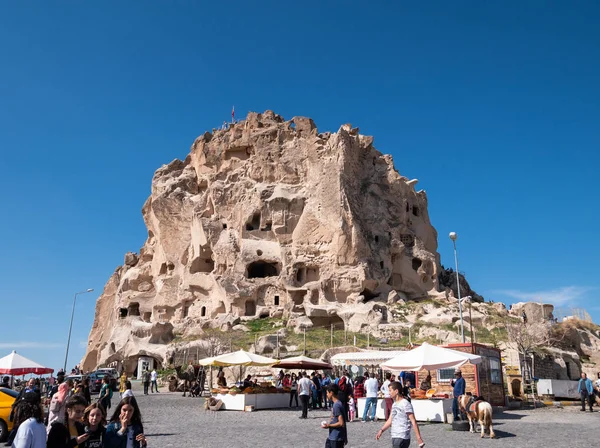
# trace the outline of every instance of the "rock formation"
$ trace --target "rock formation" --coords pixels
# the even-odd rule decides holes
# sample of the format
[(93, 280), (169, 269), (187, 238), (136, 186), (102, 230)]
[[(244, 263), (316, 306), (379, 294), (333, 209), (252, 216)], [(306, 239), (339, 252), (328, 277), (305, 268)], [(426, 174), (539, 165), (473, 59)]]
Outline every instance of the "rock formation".
[(361, 135), (358, 129), (345, 124), (335, 133), (319, 133), (311, 118), (297, 117), (287, 121), (270, 111), (260, 114), (251, 112), (245, 120), (197, 137), (186, 160), (175, 160), (155, 171), (151, 193), (142, 210), (149, 235), (139, 254), (130, 253), (108, 281), (96, 305), (96, 313), (83, 366), (87, 369), (113, 361), (133, 362), (138, 355), (148, 355), (164, 363), (167, 345), (176, 335), (195, 336), (208, 326), (230, 329), (244, 319), (268, 316), (285, 318), (289, 327), (297, 328), (343, 323), (354, 332), (365, 326), (387, 322), (387, 305), (396, 301), (422, 298), (437, 292), (440, 269), (436, 231), (429, 222), (426, 192), (414, 190), (417, 182), (402, 176), (394, 169), (392, 158), (375, 150), (372, 137)]

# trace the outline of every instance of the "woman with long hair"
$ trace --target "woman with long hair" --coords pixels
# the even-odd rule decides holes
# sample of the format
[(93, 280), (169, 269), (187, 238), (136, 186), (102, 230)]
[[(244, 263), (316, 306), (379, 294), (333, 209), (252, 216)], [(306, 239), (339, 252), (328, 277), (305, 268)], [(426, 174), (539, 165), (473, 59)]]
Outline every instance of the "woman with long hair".
[(291, 409), (293, 400), (295, 400), (295, 406), (297, 409), (298, 405), (298, 381), (297, 377), (295, 373), (292, 373), (290, 381), (290, 395), (289, 406)]
[(67, 399), (65, 416), (63, 422), (59, 421), (54, 421), (51, 426), (48, 435), (47, 448), (67, 448), (82, 447), (84, 443), (90, 436), (85, 433), (85, 429), (82, 420), (86, 407), (86, 401), (81, 395), (74, 395)]
[(145, 438), (140, 410), (134, 397), (127, 397), (121, 400), (114, 413), (106, 430), (106, 435), (105, 448), (141, 448), (146, 447), (146, 438)]
[(18, 428), (15, 438), (12, 444), (13, 448), (46, 448), (46, 430), (43, 421), (43, 412), (37, 394), (33, 392), (26, 392), (23, 397), (15, 406), (14, 423)]
[(56, 393), (52, 397), (49, 407), (49, 412), (47, 426), (47, 432), (49, 432), (53, 422), (57, 421), (64, 422), (65, 411), (67, 400), (73, 386), (73, 381), (69, 379), (60, 384)]
[(106, 416), (105, 411), (101, 404), (97, 402), (92, 404), (85, 409), (84, 416), (85, 431), (89, 436), (84, 445), (85, 448), (102, 448), (106, 445), (104, 445), (106, 429), (105, 430)]
[(102, 380), (103, 384), (99, 393), (99, 397), (98, 399), (108, 414), (108, 411), (111, 407), (112, 393), (113, 395), (112, 389), (110, 385), (109, 376), (104, 376)]
[(86, 377), (79, 383), (79, 390), (76, 392), (80, 395), (84, 397), (88, 405), (92, 404), (91, 403), (91, 395), (89, 387), (89, 379), (90, 378)]

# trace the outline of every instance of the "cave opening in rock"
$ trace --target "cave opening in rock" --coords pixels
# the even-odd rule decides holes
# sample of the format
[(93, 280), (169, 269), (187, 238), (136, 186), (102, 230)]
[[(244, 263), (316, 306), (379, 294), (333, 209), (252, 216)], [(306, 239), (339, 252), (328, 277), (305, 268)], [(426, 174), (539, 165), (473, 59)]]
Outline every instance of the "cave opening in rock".
[(413, 206), (413, 207), (412, 211), (413, 215), (418, 217), (419, 215), (419, 208), (417, 206)]
[(405, 247), (413, 247), (414, 245), (414, 236), (409, 234), (401, 234), (400, 236), (400, 240)]
[(187, 318), (189, 314), (189, 311), (191, 304), (190, 302), (184, 302), (182, 308), (182, 318)]
[(297, 290), (295, 291), (289, 291), (290, 298), (294, 305), (302, 305), (306, 294), (306, 290)]
[(319, 268), (317, 267), (307, 267), (306, 270), (306, 278), (307, 282), (318, 281), (319, 279)]
[(365, 303), (379, 296), (379, 294), (376, 294), (368, 289), (364, 289), (361, 293), (361, 294), (364, 298), (363, 303)]
[(144, 312), (143, 316), (143, 320), (148, 323), (151, 322), (152, 313), (150, 312)]
[(422, 260), (419, 260), (421, 259), (415, 257), (415, 258), (412, 259), (412, 266), (413, 270), (417, 271), (420, 268), (422, 264)]
[(275, 306), (279, 306), (280, 302), (280, 298), (279, 295), (275, 295), (274, 298), (274, 304)]
[(256, 312), (256, 304), (253, 300), (249, 300), (245, 302), (245, 316), (255, 316)]
[(139, 303), (135, 302), (131, 302), (128, 308), (128, 315), (133, 316), (140, 316)]
[(205, 317), (206, 315), (206, 306), (202, 306), (201, 309), (201, 317)]
[(272, 223), (271, 221), (267, 221), (264, 226), (259, 230), (264, 231), (271, 231), (272, 229)]
[(246, 224), (246, 230), (249, 231), (258, 230), (260, 226), (261, 214), (260, 212), (255, 212), (250, 219)]
[(162, 263), (160, 267), (159, 274), (162, 275), (166, 274), (167, 272), (167, 263)]
[(312, 322), (314, 327), (326, 327), (331, 328), (332, 326), (334, 331), (343, 331), (345, 327), (344, 321), (337, 315), (331, 315), (329, 316), (316, 316), (310, 318)]
[(261, 260), (250, 263), (247, 268), (247, 278), (256, 278), (275, 277), (279, 275), (279, 268), (277, 264), (275, 263), (266, 262)]
[(190, 266), (190, 274), (201, 273), (209, 273), (213, 271), (215, 263), (211, 258), (206, 258), (196, 257), (192, 262)]
[(119, 311), (119, 317), (122, 319), (127, 317), (128, 313), (128, 309), (126, 308), (120, 308)]

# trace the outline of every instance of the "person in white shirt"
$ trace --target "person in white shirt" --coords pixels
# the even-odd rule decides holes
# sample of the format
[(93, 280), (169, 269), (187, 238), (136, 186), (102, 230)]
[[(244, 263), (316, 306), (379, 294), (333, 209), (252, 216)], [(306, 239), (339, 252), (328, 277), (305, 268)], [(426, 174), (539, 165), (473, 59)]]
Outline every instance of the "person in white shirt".
[(305, 371), (301, 373), (301, 378), (298, 382), (298, 394), (300, 398), (302, 409), (302, 414), (300, 418), (307, 419), (309, 398), (311, 393), (311, 389), (312, 381), (308, 377)]
[(158, 393), (157, 378), (157, 374), (156, 369), (153, 369), (153, 370), (150, 375), (151, 383), (151, 392), (154, 393), (154, 389), (156, 389), (156, 393)]
[(380, 389), (384, 396), (385, 402), (385, 419), (387, 420), (390, 415), (393, 403), (393, 399), (391, 397), (389, 390), (389, 386), (391, 382), (391, 373), (387, 372), (385, 376), (385, 380)]
[(46, 429), (43, 423), (43, 412), (35, 393), (26, 393), (22, 399), (15, 405), (15, 414), (18, 420), (14, 422), (18, 429), (14, 440), (12, 444), (12, 448), (46, 448)]
[(130, 381), (126, 381), (125, 384), (125, 390), (123, 393), (121, 398), (132, 397), (134, 396), (132, 390), (132, 385)]
[(414, 415), (414, 411), (411, 404), (401, 395), (402, 385), (398, 382), (392, 382), (389, 387), (391, 396), (394, 401), (391, 414), (386, 422), (376, 436), (376, 440), (379, 440), (382, 435), (391, 426), (392, 446), (399, 448), (408, 448), (410, 444), (411, 428), (414, 429), (419, 444), (419, 448), (423, 448), (425, 444), (422, 439), (420, 431)]
[(369, 409), (371, 409), (371, 420), (376, 421), (377, 399), (379, 388), (378, 382), (373, 373), (369, 373), (369, 377), (364, 383), (365, 390), (366, 396), (366, 401), (362, 420), (367, 423), (368, 417)]

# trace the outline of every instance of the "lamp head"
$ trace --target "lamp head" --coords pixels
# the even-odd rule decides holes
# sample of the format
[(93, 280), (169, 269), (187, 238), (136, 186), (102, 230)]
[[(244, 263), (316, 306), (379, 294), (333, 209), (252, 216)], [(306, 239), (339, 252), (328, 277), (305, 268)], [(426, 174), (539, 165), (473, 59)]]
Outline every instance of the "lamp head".
[(451, 232), (449, 233), (449, 237), (452, 241), (456, 241), (457, 237), (457, 233), (455, 232)]
[(89, 288), (91, 289), (87, 289), (86, 292), (93, 292), (94, 291), (93, 288)]

